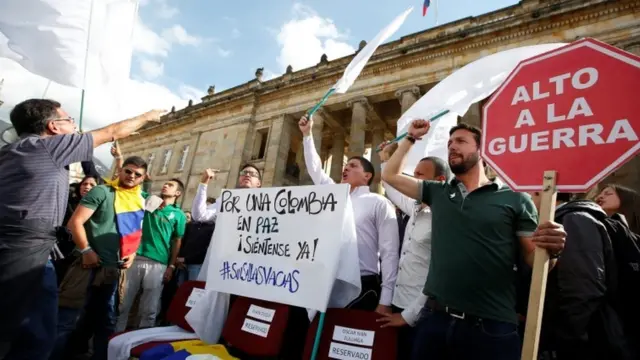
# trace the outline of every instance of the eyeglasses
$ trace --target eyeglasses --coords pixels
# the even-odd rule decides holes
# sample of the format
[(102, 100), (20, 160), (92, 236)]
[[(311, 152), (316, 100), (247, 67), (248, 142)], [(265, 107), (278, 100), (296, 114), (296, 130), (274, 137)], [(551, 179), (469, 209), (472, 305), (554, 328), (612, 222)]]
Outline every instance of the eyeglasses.
[(70, 123), (73, 124), (75, 123), (75, 119), (71, 117), (67, 117), (69, 118), (64, 118), (54, 119), (51, 121), (65, 121)]
[(133, 175), (137, 178), (140, 178), (144, 176), (143, 174), (139, 173), (128, 168), (123, 168), (124, 172), (128, 175)]
[(239, 173), (240, 176), (244, 176), (256, 178), (259, 178), (259, 174), (256, 172), (249, 171), (245, 170), (243, 170), (239, 172)]

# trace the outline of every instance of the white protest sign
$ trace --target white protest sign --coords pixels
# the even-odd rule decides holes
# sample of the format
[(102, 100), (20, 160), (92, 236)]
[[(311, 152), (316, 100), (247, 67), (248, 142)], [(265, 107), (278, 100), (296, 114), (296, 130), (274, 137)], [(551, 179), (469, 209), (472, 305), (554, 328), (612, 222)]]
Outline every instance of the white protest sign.
[(340, 252), (343, 248), (343, 225), (348, 202), (348, 184), (339, 185), (303, 186), (275, 188), (223, 190), (219, 198), (220, 210), (216, 222), (216, 228), (212, 239), (206, 289), (312, 309), (325, 312), (335, 280)]
[(331, 342), (328, 356), (330, 359), (349, 360), (367, 360), (371, 359), (372, 349), (360, 347), (341, 344), (339, 343)]
[(373, 331), (363, 330), (350, 328), (339, 326), (335, 326), (333, 334), (333, 340), (357, 345), (366, 346), (373, 346), (375, 332)]
[(185, 305), (185, 306), (190, 308), (194, 307), (197, 303), (202, 297), (205, 294), (206, 290), (198, 288), (194, 288), (191, 293)]
[(241, 329), (243, 331), (256, 335), (266, 338), (270, 329), (270, 325), (261, 322), (246, 318)]

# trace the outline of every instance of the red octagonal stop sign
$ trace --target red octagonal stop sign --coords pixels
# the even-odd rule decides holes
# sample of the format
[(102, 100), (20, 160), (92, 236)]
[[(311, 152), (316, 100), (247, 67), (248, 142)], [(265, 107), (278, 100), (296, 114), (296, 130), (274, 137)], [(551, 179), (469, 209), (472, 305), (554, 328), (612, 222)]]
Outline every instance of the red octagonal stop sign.
[(640, 57), (592, 39), (585, 39), (521, 62), (487, 102), (484, 108), (482, 151), (483, 159), (516, 191), (541, 190), (543, 173), (547, 170), (557, 170), (557, 187), (560, 192), (583, 192), (595, 185), (640, 151)]

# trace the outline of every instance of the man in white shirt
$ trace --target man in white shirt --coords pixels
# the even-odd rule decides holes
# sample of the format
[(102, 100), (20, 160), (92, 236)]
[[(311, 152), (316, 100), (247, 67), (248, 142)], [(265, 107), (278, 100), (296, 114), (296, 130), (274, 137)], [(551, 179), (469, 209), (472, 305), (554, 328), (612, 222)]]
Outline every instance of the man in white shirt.
[[(399, 234), (395, 210), (390, 202), (380, 194), (370, 193), (369, 188), (375, 173), (373, 166), (370, 161), (360, 156), (351, 157), (343, 171), (342, 182), (351, 185), (351, 192), (350, 196), (354, 211), (362, 287), (362, 292), (348, 308), (375, 311), (382, 314), (392, 314), (391, 304), (397, 275), (398, 262)], [(307, 170), (315, 185), (332, 184), (335, 182), (322, 170), (322, 164), (315, 148), (311, 134), (313, 119), (309, 119), (305, 116), (300, 119), (299, 127), (303, 135), (304, 156)], [(381, 259), (382, 282), (380, 280), (378, 266)]]
[[(208, 199), (207, 192), (208, 183), (213, 179), (214, 179), (216, 170), (212, 169), (205, 169), (201, 176), (201, 180), (192, 204), (192, 209), (191, 209), (193, 221), (198, 221), (202, 222), (209, 221), (215, 221), (217, 214), (217, 210), (219, 206), (219, 200), (210, 205), (206, 204)], [(257, 188), (261, 187), (261, 176), (260, 172), (254, 165), (246, 164), (241, 169), (239, 175), (237, 188)]]
[[(382, 182), (386, 195), (399, 209), (410, 216), (404, 234), (399, 265), (398, 275), (392, 303), (393, 314), (377, 320), (383, 323), (382, 327), (400, 327), (398, 334), (398, 359), (409, 359), (413, 346), (413, 329), (419, 318), (420, 312), (426, 301), (426, 297), (422, 292), (428, 273), (431, 256), (431, 228), (432, 216), (430, 208), (425, 203), (420, 203), (404, 195), (384, 182)], [(414, 178), (422, 180), (443, 181), (448, 181), (451, 173), (447, 163), (442, 159), (435, 157), (425, 157), (419, 161), (414, 170)], [(390, 146), (388, 141), (380, 145), (382, 149), (378, 154), (381, 160), (381, 171), (397, 147), (397, 143)]]

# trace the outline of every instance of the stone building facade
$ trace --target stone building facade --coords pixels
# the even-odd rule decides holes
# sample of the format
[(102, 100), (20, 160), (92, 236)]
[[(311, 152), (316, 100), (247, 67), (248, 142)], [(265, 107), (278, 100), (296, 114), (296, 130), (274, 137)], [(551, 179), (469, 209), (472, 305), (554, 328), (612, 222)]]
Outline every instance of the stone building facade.
[[(348, 93), (333, 95), (315, 116), (314, 133), (316, 147), (324, 162), (326, 172), (338, 181), (345, 156), (362, 154), (373, 145), (394, 137), (398, 117), (432, 87), (457, 69), (479, 58), (514, 47), (555, 42), (570, 42), (583, 37), (593, 37), (640, 55), (640, 0), (522, 0), (519, 4), (476, 17), (470, 17), (403, 37), (380, 47)], [(162, 123), (146, 127), (138, 135), (119, 141), (124, 154), (141, 156), (150, 161), (154, 192), (169, 178), (180, 178), (188, 186), (183, 205), (189, 208), (203, 168), (215, 168), (221, 171), (209, 188), (209, 195), (217, 197), (221, 189), (235, 187), (240, 166), (245, 163), (253, 164), (263, 171), (263, 186), (284, 186), (310, 183), (302, 156), (301, 135), (297, 127), (297, 120), (320, 99), (339, 78), (354, 55), (330, 61), (324, 55), (316, 66), (294, 72), (290, 66), (283, 76), (262, 82), (262, 69), (258, 69), (254, 80), (216, 94), (212, 86), (201, 102), (170, 113)], [(640, 191), (640, 157), (612, 175), (612, 180)], [(481, 104), (474, 104), (462, 120), (481, 126)], [(374, 155), (372, 160), (376, 166), (379, 159)]]

